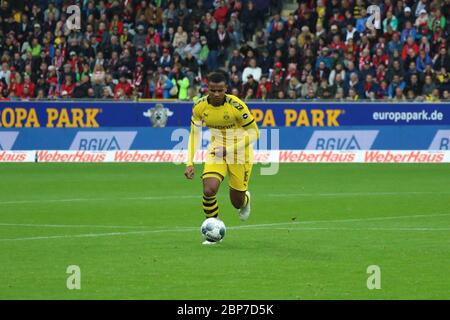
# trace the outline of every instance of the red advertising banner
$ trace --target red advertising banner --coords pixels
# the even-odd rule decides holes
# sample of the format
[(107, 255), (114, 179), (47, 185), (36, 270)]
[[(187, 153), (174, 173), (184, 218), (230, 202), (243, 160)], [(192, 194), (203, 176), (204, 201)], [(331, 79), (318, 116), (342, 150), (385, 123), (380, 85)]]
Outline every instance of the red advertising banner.
[[(397, 150), (362, 150), (346, 151), (324, 150), (257, 150), (254, 155), (254, 162), (263, 164), (272, 163), (450, 163), (450, 150), (437, 151)], [(95, 163), (111, 162), (116, 163), (166, 163), (183, 164), (187, 158), (186, 150), (141, 150), (93, 151), (70, 151), (40, 150), (38, 151), (0, 151), (0, 162), (43, 162), (74, 163), (78, 162)], [(200, 163), (204, 162), (207, 154), (207, 150), (198, 150), (194, 158), (195, 163)]]

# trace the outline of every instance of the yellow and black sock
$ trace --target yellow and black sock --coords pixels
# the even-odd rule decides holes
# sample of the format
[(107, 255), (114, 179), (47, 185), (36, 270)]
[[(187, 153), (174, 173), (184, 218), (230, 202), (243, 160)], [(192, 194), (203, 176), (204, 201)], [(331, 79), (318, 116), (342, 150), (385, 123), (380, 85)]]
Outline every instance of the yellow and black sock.
[(219, 209), (218, 204), (216, 197), (217, 196), (208, 197), (204, 195), (203, 198), (203, 208), (206, 218), (217, 217), (219, 213)]

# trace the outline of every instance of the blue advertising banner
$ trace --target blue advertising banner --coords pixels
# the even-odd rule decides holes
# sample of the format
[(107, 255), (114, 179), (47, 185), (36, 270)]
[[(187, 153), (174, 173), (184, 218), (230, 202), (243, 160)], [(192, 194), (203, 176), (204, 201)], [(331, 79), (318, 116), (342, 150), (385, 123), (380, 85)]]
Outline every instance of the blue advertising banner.
[[(193, 104), (185, 102), (59, 102), (0, 102), (0, 150), (161, 150), (186, 149), (192, 108)], [(261, 138), (257, 145), (257, 149), (348, 150), (450, 150), (450, 103), (427, 104), (345, 103), (294, 103), (290, 102), (268, 103), (258, 103), (252, 102), (248, 104), (261, 130)], [(207, 145), (208, 131), (205, 131), (203, 146)]]
[[(260, 132), (261, 136), (255, 148), (262, 150), (287, 150), (294, 149), (317, 150), (450, 150), (450, 126), (378, 126), (351, 126), (343, 128), (324, 129), (310, 128), (262, 128)], [(99, 151), (122, 150), (162, 150), (187, 149), (189, 133), (189, 127), (173, 128), (144, 128), (128, 127), (126, 128), (86, 129), (51, 129), (47, 128), (27, 129), (8, 129), (0, 131), (0, 150), (82, 150)], [(210, 136), (208, 130), (203, 130), (203, 148), (208, 144)]]
[[(0, 128), (100, 128), (123, 127), (176, 127), (189, 126), (193, 103), (179, 102), (105, 102), (90, 101), (92, 102), (4, 102), (0, 103)], [(331, 128), (351, 126), (445, 125), (450, 125), (450, 103), (429, 104), (425, 103), (336, 103), (292, 102), (267, 103), (261, 102), (249, 102), (248, 105), (257, 122), (260, 127), (294, 127)]]

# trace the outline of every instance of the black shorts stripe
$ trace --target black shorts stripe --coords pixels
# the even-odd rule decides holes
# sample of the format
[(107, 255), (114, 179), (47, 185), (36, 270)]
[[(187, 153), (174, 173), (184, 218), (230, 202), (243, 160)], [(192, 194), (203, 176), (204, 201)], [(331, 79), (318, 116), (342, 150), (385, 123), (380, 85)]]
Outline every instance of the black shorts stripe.
[(253, 123), (255, 121), (253, 118), (253, 120), (246, 124), (241, 127), (246, 127)]
[(220, 176), (222, 181), (224, 180), (224, 176), (217, 172), (206, 172), (202, 174), (202, 179), (204, 175), (209, 174), (216, 174)]

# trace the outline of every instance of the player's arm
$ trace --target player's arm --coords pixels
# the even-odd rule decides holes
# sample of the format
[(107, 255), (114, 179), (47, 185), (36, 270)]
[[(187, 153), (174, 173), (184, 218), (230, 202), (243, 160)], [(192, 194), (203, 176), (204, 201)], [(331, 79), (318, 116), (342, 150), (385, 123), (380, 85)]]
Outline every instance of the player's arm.
[(199, 107), (200, 106), (196, 105), (193, 110), (191, 121), (190, 133), (188, 141), (188, 158), (186, 164), (185, 176), (189, 179), (192, 179), (194, 175), (193, 159), (196, 151), (200, 143), (201, 139), (201, 130), (202, 122), (200, 116)]

